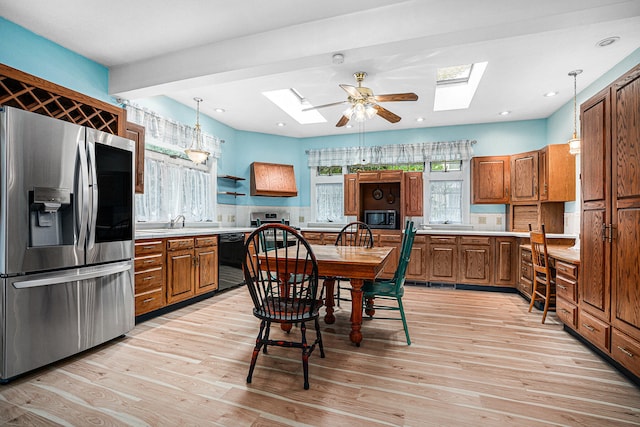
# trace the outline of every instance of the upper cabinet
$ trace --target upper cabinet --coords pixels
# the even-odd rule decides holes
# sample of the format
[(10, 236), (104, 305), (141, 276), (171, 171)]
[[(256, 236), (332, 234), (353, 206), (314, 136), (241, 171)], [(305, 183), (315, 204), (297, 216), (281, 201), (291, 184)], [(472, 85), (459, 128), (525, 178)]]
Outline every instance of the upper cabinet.
[(344, 216), (358, 216), (358, 211), (359, 203), (358, 199), (359, 195), (358, 186), (358, 174), (344, 174)]
[(510, 179), (510, 156), (486, 156), (482, 157), (473, 157), (471, 163), (472, 185), (472, 204), (505, 204), (509, 203)]
[(135, 180), (135, 193), (144, 193), (144, 170), (145, 148), (145, 127), (138, 124), (130, 122), (126, 122), (126, 138), (134, 141), (135, 145), (135, 169), (136, 173)]
[(570, 154), (568, 144), (556, 144), (549, 145), (539, 151), (539, 201), (560, 202), (575, 200), (576, 188), (576, 179), (575, 158)]
[(252, 196), (294, 197), (298, 195), (293, 165), (253, 162), (251, 165), (251, 174), (250, 191)]
[(404, 172), (404, 216), (423, 216), (423, 176), (422, 172)]
[(539, 156), (538, 151), (532, 151), (511, 156), (511, 195), (510, 200), (513, 202), (538, 201), (538, 187), (539, 183), (538, 174), (538, 164)]

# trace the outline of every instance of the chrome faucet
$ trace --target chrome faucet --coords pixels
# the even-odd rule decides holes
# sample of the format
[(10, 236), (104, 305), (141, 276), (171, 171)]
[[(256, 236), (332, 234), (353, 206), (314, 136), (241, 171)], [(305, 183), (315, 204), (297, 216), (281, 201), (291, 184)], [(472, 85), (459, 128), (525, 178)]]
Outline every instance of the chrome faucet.
[(170, 221), (170, 228), (174, 228), (177, 222), (181, 219), (182, 219), (182, 228), (186, 227), (185, 226), (185, 219), (184, 215), (180, 214)]

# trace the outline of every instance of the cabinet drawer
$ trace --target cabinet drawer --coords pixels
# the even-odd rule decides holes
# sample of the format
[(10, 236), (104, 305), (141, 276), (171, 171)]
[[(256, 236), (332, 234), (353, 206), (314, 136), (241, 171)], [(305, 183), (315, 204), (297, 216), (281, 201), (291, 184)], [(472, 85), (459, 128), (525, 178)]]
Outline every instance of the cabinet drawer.
[(427, 236), (425, 235), (418, 235), (416, 234), (414, 238), (414, 244), (421, 243), (426, 243), (427, 241)]
[(640, 377), (640, 343), (632, 338), (613, 328), (611, 352), (612, 357), (635, 375)]
[(163, 297), (163, 293), (161, 289), (156, 291), (150, 292), (139, 295), (135, 297), (135, 316), (139, 315), (164, 307)]
[(196, 237), (195, 240), (195, 246), (197, 247), (201, 247), (216, 246), (218, 241), (218, 240), (217, 236), (208, 236), (204, 237)]
[(162, 253), (163, 249), (163, 240), (155, 240), (151, 241), (135, 242), (135, 256), (144, 255), (154, 253)]
[(531, 263), (526, 262), (522, 262), (521, 265), (521, 277), (525, 278), (532, 282), (533, 279), (533, 267)]
[(479, 237), (463, 236), (461, 237), (460, 238), (460, 244), (465, 245), (490, 245), (490, 237)]
[(579, 314), (578, 329), (579, 333), (592, 343), (597, 346), (608, 351), (610, 350), (610, 344), (611, 326), (592, 316), (583, 310), (579, 310)]
[(577, 307), (564, 299), (560, 298), (557, 298), (556, 303), (556, 313), (561, 322), (575, 329), (577, 325), (577, 316), (578, 312)]
[(401, 243), (402, 239), (402, 235), (398, 234), (392, 235), (383, 234), (380, 234), (379, 240), (381, 245), (384, 246), (384, 243)]
[(522, 250), (521, 253), (521, 259), (530, 263), (532, 262), (532, 253), (528, 250)]
[(575, 281), (568, 280), (563, 277), (558, 275), (556, 278), (556, 293), (558, 297), (563, 298), (573, 303), (577, 302), (577, 298), (576, 291), (577, 289)]
[(570, 264), (560, 261), (556, 261), (556, 267), (557, 275), (560, 275), (574, 279), (577, 279), (577, 272), (578, 268), (575, 264)]
[(192, 238), (186, 238), (184, 239), (168, 239), (167, 242), (167, 250), (171, 250), (190, 249), (194, 247), (194, 239)]
[(135, 295), (158, 289), (162, 288), (164, 269), (161, 267), (157, 267), (152, 269), (143, 271), (135, 274)]
[(163, 254), (161, 253), (152, 255), (136, 257), (134, 261), (134, 271), (141, 271), (146, 269), (155, 267), (162, 266), (163, 262)]
[(455, 236), (430, 236), (429, 240), (431, 244), (450, 244), (454, 245), (458, 242), (457, 241)]

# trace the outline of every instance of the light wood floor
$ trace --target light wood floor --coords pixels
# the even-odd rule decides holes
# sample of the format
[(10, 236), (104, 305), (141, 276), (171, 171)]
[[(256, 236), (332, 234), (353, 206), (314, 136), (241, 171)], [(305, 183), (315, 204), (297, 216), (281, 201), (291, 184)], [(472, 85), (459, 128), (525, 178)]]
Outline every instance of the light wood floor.
[[(14, 425), (126, 425), (176, 426), (180, 425), (263, 426), (305, 425), (328, 426), (504, 426), (623, 426), (640, 424), (640, 389), (566, 332), (551, 313), (546, 325), (540, 324), (540, 312), (528, 313), (524, 299), (514, 294), (427, 288), (408, 286), (405, 301), (413, 344), (407, 348), (400, 321), (367, 320), (363, 327), (364, 341), (359, 349), (348, 342), (348, 309), (338, 310), (336, 325), (321, 325), (327, 357), (321, 360), (317, 351), (310, 358), (310, 390), (303, 389), (299, 349), (270, 348), (270, 353), (259, 357), (252, 384), (245, 382), (258, 323), (251, 313), (246, 288), (236, 288), (221, 295), (138, 325), (127, 337), (22, 377), (0, 388), (0, 423)], [(274, 327), (272, 338), (282, 333)]]

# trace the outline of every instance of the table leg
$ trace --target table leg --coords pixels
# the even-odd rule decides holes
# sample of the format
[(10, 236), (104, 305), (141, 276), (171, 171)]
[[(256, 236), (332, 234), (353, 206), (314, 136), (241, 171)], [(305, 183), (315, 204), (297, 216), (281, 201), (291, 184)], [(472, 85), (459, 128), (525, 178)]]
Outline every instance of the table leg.
[(362, 340), (361, 326), (362, 324), (362, 307), (363, 300), (362, 287), (364, 283), (364, 279), (351, 279), (351, 296), (352, 300), (351, 321), (351, 325), (350, 340), (359, 347)]
[(332, 324), (335, 322), (334, 309), (334, 294), (335, 278), (329, 277), (324, 279), (324, 284), (326, 295), (325, 301), (326, 309), (326, 314), (324, 318), (326, 324)]

